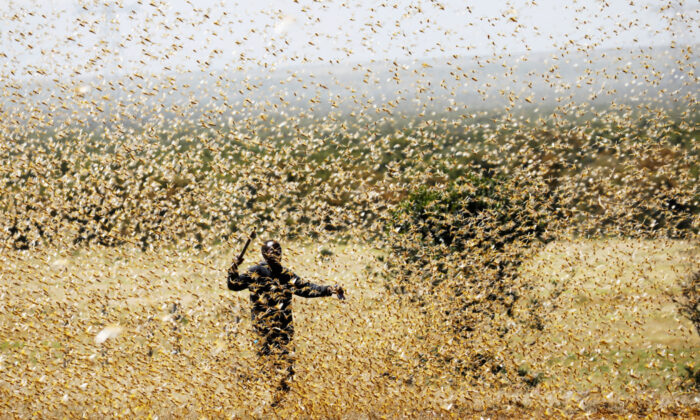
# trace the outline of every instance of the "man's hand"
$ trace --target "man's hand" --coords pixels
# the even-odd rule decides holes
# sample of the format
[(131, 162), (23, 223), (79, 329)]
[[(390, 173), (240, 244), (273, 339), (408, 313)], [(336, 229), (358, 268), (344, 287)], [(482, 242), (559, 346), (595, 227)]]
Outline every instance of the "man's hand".
[(339, 299), (341, 300), (345, 300), (345, 294), (344, 290), (341, 286), (336, 284), (336, 285), (331, 286), (331, 292), (332, 294), (336, 294)]
[(243, 262), (241, 257), (238, 258), (235, 258), (237, 259), (233, 261), (228, 271), (230, 273), (238, 273), (238, 266)]

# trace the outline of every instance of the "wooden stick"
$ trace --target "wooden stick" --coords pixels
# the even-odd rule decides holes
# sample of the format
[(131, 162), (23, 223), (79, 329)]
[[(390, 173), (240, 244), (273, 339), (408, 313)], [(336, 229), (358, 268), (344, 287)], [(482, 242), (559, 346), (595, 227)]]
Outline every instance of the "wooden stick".
[(248, 238), (241, 252), (236, 260), (237, 264), (241, 264), (243, 261), (244, 256), (252, 240), (256, 239), (256, 233), (254, 229)]

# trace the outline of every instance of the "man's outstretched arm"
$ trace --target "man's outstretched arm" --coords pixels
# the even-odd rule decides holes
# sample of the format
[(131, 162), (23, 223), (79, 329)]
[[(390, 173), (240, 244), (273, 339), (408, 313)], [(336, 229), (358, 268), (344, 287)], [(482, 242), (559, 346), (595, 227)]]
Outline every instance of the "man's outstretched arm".
[(236, 291), (240, 291), (245, 289), (249, 286), (251, 279), (250, 275), (248, 273), (241, 275), (238, 274), (238, 265), (235, 261), (228, 270), (227, 277), (227, 286), (229, 290)]
[(334, 294), (338, 294), (339, 298), (344, 293), (342, 287), (335, 285), (337, 286), (318, 285), (304, 280), (293, 274), (291, 281), (294, 288), (294, 294), (301, 297), (310, 298), (331, 296)]

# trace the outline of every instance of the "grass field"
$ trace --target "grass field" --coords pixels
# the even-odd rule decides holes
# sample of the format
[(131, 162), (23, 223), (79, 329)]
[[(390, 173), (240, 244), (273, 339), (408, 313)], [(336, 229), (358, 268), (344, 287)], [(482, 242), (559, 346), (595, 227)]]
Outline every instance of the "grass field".
[(690, 322), (679, 315), (671, 296), (679, 294), (678, 279), (698, 270), (698, 249), (681, 242), (609, 240), (607, 241), (554, 243), (524, 268), (539, 297), (550, 307), (545, 310), (546, 333), (541, 337), (524, 337), (523, 342), (533, 343), (527, 353), (544, 355), (539, 360), (551, 381), (582, 391), (597, 389), (625, 396), (627, 389), (650, 389), (667, 392), (680, 384), (684, 367), (700, 363), (700, 338)]
[[(670, 296), (678, 292), (678, 279), (699, 268), (699, 249), (684, 242), (611, 240), (554, 242), (524, 266), (522, 274), (532, 287), (519, 309), (528, 310), (536, 298), (545, 327), (537, 333), (514, 334), (509, 357), (517, 363), (524, 378), (537, 378), (536, 384), (517, 383), (495, 390), (446, 368), (438, 370), (430, 358), (436, 344), (447, 342), (446, 333), (433, 319), (384, 287), (382, 251), (366, 245), (287, 245), (284, 263), (302, 277), (324, 284), (340, 283), (347, 288), (348, 300), (294, 298), (297, 378), (289, 395), (278, 408), (270, 408), (270, 391), (260, 376), (252, 346), (247, 292), (230, 293), (225, 287), (225, 270), (234, 253), (222, 247), (190, 253), (167, 248), (151, 254), (124, 248), (94, 248), (68, 254), (60, 251), (5, 252), (0, 272), (0, 401), (2, 416), (106, 417), (287, 417), (292, 413), (313, 417), (371, 418), (380, 416), (449, 417), (492, 415), (517, 416), (528, 413), (577, 415), (626, 413), (641, 416), (652, 414), (700, 415), (700, 397), (684, 375), (684, 366), (700, 364), (700, 339), (690, 323), (678, 315)], [(256, 252), (250, 251), (246, 264), (256, 262)]]

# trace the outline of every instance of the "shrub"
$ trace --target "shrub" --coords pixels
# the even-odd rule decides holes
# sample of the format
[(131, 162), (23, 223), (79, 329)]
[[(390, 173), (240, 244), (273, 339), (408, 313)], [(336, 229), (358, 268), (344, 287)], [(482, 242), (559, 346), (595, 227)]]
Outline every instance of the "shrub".
[[(553, 240), (552, 230), (557, 219), (556, 200), (545, 184), (523, 179), (489, 178), (474, 174), (470, 174), (445, 187), (418, 187), (394, 212), (390, 220), (392, 261), (396, 261), (391, 267), (396, 290), (407, 291), (408, 295), (422, 307), (430, 306), (432, 312), (441, 314), (440, 325), (446, 324), (457, 337), (468, 339), (465, 344), (481, 351), (466, 350), (467, 355), (480, 354), (483, 359), (498, 364), (493, 366), (463, 361), (462, 366), (472, 366), (480, 372), (502, 372), (500, 358), (487, 353), (495, 351), (492, 341), (504, 338), (515, 317), (512, 308), (526, 286), (518, 283), (517, 270), (525, 258), (541, 245)], [(527, 325), (536, 325), (528, 319)], [(490, 344), (480, 345), (481, 340)]]
[(697, 271), (686, 278), (681, 284), (681, 291), (680, 296), (676, 297), (674, 295), (673, 299), (677, 306), (680, 313), (692, 322), (698, 335), (700, 335), (700, 271)]

